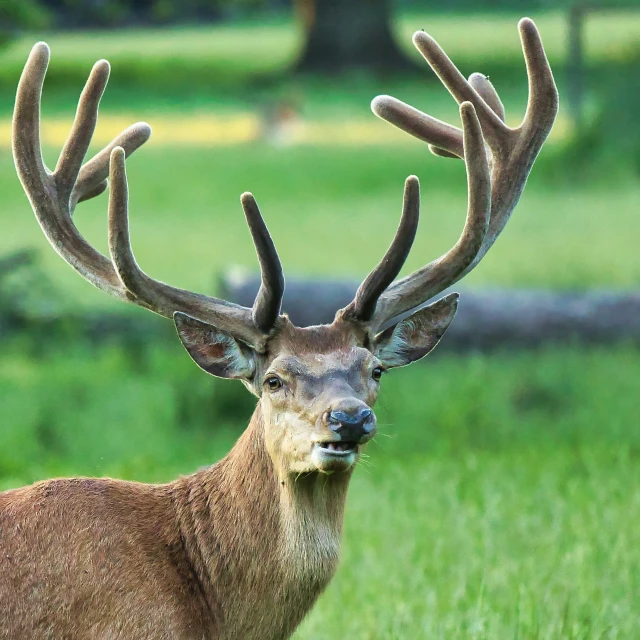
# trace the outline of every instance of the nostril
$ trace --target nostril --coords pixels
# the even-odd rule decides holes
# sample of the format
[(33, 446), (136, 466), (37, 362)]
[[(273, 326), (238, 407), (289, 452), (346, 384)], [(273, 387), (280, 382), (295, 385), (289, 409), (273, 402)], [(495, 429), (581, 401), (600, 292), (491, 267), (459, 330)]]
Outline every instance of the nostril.
[(346, 423), (340, 418), (344, 417), (338, 413), (329, 411), (325, 414), (325, 422), (332, 431), (337, 432)]
[(367, 408), (354, 412), (347, 412), (338, 410), (329, 412), (327, 422), (333, 430), (336, 430), (343, 426), (356, 427), (364, 427), (365, 429), (370, 425), (366, 425), (366, 423), (372, 415), (371, 409)]
[(351, 424), (352, 420), (350, 414), (339, 410), (334, 411), (330, 411), (329, 416), (329, 423), (336, 424)]
[(366, 421), (363, 422), (362, 427), (364, 433), (368, 435), (374, 431), (376, 426), (375, 422), (376, 421), (372, 419), (368, 419), (371, 417), (371, 413), (370, 413)]

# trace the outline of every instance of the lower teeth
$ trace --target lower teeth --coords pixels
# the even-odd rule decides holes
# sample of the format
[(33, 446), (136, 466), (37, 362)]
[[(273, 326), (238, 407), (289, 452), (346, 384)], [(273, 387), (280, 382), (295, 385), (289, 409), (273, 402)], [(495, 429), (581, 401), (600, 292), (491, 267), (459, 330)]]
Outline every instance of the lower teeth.
[(327, 450), (339, 452), (345, 452), (353, 448), (347, 443), (341, 443), (329, 442), (324, 446)]

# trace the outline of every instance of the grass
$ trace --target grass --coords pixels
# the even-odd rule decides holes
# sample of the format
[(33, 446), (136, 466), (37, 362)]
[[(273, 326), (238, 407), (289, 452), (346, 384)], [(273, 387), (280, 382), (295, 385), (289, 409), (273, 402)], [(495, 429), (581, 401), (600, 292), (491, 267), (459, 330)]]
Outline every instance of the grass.
[[(277, 244), (287, 275), (364, 276), (386, 250), (398, 221), (404, 177), (415, 172), (422, 180), (422, 223), (406, 270), (417, 268), (452, 246), (461, 230), (466, 209), (466, 185), (462, 164), (432, 157), (419, 142), (404, 146), (356, 147), (307, 146), (279, 149), (260, 144), (211, 149), (155, 148), (152, 143), (129, 161), (132, 242), (139, 261), (151, 275), (180, 286), (210, 293), (215, 287), (216, 276), (232, 263), (256, 270), (255, 256), (238, 201), (239, 193), (250, 188), (255, 193)], [(521, 202), (505, 232), (480, 267), (464, 282), (470, 286), (522, 286), (579, 289), (587, 287), (634, 287), (640, 283), (634, 242), (640, 235), (640, 220), (636, 214), (640, 188), (636, 181), (620, 181), (612, 189), (606, 180), (588, 185), (545, 186), (543, 164), (535, 168)], [(11, 165), (10, 156), (0, 155), (0, 191), (3, 195), (2, 227), (8, 231), (0, 236), (0, 255), (29, 245), (40, 250), (44, 267), (58, 289), (76, 305), (121, 310), (125, 305), (117, 304), (81, 280), (52, 252), (34, 219)], [(106, 251), (106, 196), (80, 206), (74, 218), (83, 234), (102, 251)], [(53, 154), (45, 155), (53, 165)]]
[[(378, 410), (381, 431), (353, 481), (348, 502), (343, 558), (336, 578), (295, 637), (299, 640), (350, 637), (361, 639), (447, 638), (631, 638), (639, 634), (640, 558), (638, 463), (640, 436), (636, 390), (640, 372), (640, 352), (622, 347), (610, 350), (551, 349), (536, 353), (438, 357), (386, 376)], [(5, 348), (0, 364), (0, 487), (4, 488), (59, 474), (111, 475), (150, 481), (166, 481), (217, 459), (226, 452), (250, 415), (253, 400), (239, 384), (208, 379), (188, 359), (177, 344), (131, 355), (113, 346), (90, 352), (77, 345), (43, 352), (18, 343)]]
[[(195, 65), (202, 67), (212, 64), (222, 74), (239, 74), (279, 70), (294, 59), (302, 44), (302, 32), (293, 20), (283, 17), (208, 26), (166, 28), (120, 29), (114, 31), (64, 32), (45, 34), (63, 67), (90, 63), (103, 56), (124, 67), (139, 64), (142, 57), (147, 64), (175, 62), (182, 69)], [(520, 46), (515, 27), (522, 14), (440, 14), (432, 12), (411, 12), (397, 16), (395, 27), (397, 39), (410, 55), (415, 55), (409, 40), (416, 30), (425, 29), (445, 45), (450, 55), (463, 60), (482, 59), (517, 60), (520, 55)], [(621, 60), (636, 45), (640, 30), (640, 14), (630, 9), (626, 11), (595, 13), (586, 21), (585, 50), (589, 61)], [(545, 47), (550, 60), (558, 64), (563, 62), (566, 51), (567, 17), (563, 11), (544, 11), (530, 14), (545, 37)], [(37, 34), (30, 34), (15, 41), (4, 51), (0, 60), (8, 67), (20, 67)]]
[[(430, 358), (428, 363), (389, 375), (378, 411), (382, 433), (356, 477), (349, 498), (342, 565), (334, 581), (298, 633), (295, 640), (347, 637), (376, 640), (415, 638), (630, 638), (640, 633), (636, 603), (640, 595), (638, 458), (640, 430), (636, 393), (640, 372), (640, 353), (631, 347), (608, 350), (551, 349), (539, 353)], [(288, 273), (362, 275), (384, 251), (396, 225), (403, 176), (415, 170), (423, 177), (423, 223), (408, 268), (414, 268), (450, 245), (459, 230), (465, 210), (465, 187), (461, 167), (428, 156), (420, 144), (403, 146), (274, 149), (263, 145), (214, 149), (147, 148), (130, 162), (133, 243), (142, 266), (158, 277), (206, 292), (214, 287), (214, 275), (232, 261), (255, 269), (255, 260), (236, 195), (249, 185), (259, 197)], [(78, 343), (35, 344), (26, 338), (15, 345), (4, 344), (0, 364), (0, 489), (55, 475), (107, 475), (151, 481), (165, 481), (222, 457), (250, 415), (253, 402), (241, 385), (209, 379), (192, 365), (177, 342), (150, 351), (107, 346), (93, 351)], [(638, 183), (628, 181), (550, 188), (534, 172), (522, 202), (500, 241), (469, 279), (469, 286), (490, 285), (562, 287), (637, 286)], [(42, 249), (43, 265), (58, 292), (74, 306), (125, 309), (85, 284), (46, 245), (5, 159), (3, 228), (11, 230), (0, 239), (0, 251), (31, 245)], [(78, 211), (77, 222), (89, 238), (105, 249), (105, 198)]]
[[(544, 11), (531, 13), (448, 15), (411, 14), (400, 18), (398, 33), (400, 41), (407, 41), (416, 29), (423, 28), (444, 45), (450, 54), (463, 61), (477, 59), (504, 65), (506, 60), (517, 61), (521, 55), (520, 45), (515, 26), (520, 18), (525, 14), (534, 19), (543, 37), (546, 53), (552, 65), (564, 65), (567, 50), (568, 28), (567, 13), (560, 11)], [(640, 31), (640, 12), (629, 9), (625, 11), (592, 12), (585, 21), (584, 47), (587, 63), (598, 64), (607, 61), (619, 61), (625, 59), (629, 52), (636, 47)]]
[[(630, 345), (608, 349), (550, 348), (539, 352), (430, 357), (427, 362), (387, 376), (377, 411), (382, 430), (354, 478), (347, 509), (343, 559), (336, 578), (297, 634), (295, 640), (449, 638), (587, 639), (640, 637), (639, 416), (640, 351)], [(406, 140), (391, 144), (345, 143), (336, 129), (323, 143), (279, 148), (260, 142), (218, 147), (163, 144), (163, 126), (177, 115), (254, 109), (265, 96), (303, 88), (307, 115), (348, 123), (366, 113), (373, 94), (387, 91), (448, 119), (456, 113), (441, 86), (357, 76), (330, 85), (319, 80), (257, 86), (249, 97), (233, 78), (281, 68), (294, 55), (297, 37), (290, 23), (109, 34), (58, 34), (49, 38), (55, 53), (44, 107), (44, 119), (70, 113), (88, 64), (101, 55), (113, 59), (115, 85), (108, 91), (104, 111), (118, 118), (158, 120), (158, 136), (128, 162), (133, 247), (143, 268), (155, 276), (180, 286), (210, 293), (220, 272), (233, 263), (255, 270), (255, 256), (237, 198), (247, 188), (255, 193), (276, 241), (287, 275), (363, 276), (385, 251), (398, 222), (403, 178), (416, 172), (422, 180), (423, 221), (406, 270), (417, 268), (450, 247), (461, 229), (467, 204), (463, 166), (430, 156), (422, 144)], [(189, 361), (177, 341), (154, 346), (105, 344), (91, 348), (78, 339), (54, 341), (27, 335), (0, 343), (0, 490), (56, 475), (106, 475), (155, 482), (169, 480), (223, 457), (249, 418), (254, 402), (241, 385), (207, 378)], [(547, 147), (535, 168), (521, 202), (499, 242), (464, 285), (582, 289), (590, 287), (639, 287), (637, 248), (639, 182), (610, 164), (591, 179), (566, 181), (552, 145)], [(30, 245), (40, 250), (47, 279), (38, 288), (70, 308), (112, 311), (128, 309), (82, 282), (47, 246), (18, 183), (7, 146), (0, 144), (0, 255)], [(404, 17), (399, 21), (400, 32), (426, 25), (455, 58), (476, 69), (476, 53), (497, 69), (521, 68), (513, 17)], [(591, 60), (613, 60), (637, 37), (637, 13), (589, 21), (588, 41)], [(75, 218), (83, 235), (106, 251), (106, 197), (80, 206)], [(562, 56), (563, 21), (559, 13), (545, 13), (538, 18), (552, 61)], [(31, 36), (0, 56), (0, 85), (19, 71)], [(175, 68), (184, 70), (183, 79), (207, 67), (200, 88), (181, 94)], [(507, 103), (514, 114), (523, 113), (523, 91), (506, 77)], [(130, 89), (144, 69), (150, 84)], [(8, 113), (10, 94), (0, 101), (0, 115)], [(45, 157), (53, 167), (56, 151), (47, 147)]]
[[(284, 17), (255, 20), (247, 23), (165, 29), (128, 29), (113, 31), (30, 33), (18, 39), (0, 53), (0, 115), (11, 111), (14, 88), (29, 50), (35, 41), (43, 38), (51, 45), (53, 57), (48, 79), (51, 106), (54, 110), (64, 110), (74, 102), (92, 64), (99, 58), (108, 58), (113, 65), (113, 76), (104, 108), (184, 111), (186, 101), (195, 109), (231, 110), (251, 108), (271, 100), (284, 97), (302, 104), (311, 116), (359, 112), (377, 92), (401, 94), (407, 100), (417, 102), (424, 98), (424, 90), (414, 76), (386, 77), (383, 82), (365, 73), (356, 73), (329, 83), (311, 78), (281, 77), (295, 60), (302, 45), (302, 35), (296, 23)], [(480, 70), (494, 77), (507, 105), (523, 96), (524, 68), (516, 26), (521, 14), (497, 14), (443, 15), (424, 12), (397, 15), (395, 28), (397, 40), (418, 63), (420, 57), (411, 45), (411, 34), (422, 27), (435, 36), (465, 74)], [(640, 32), (640, 12), (630, 11), (594, 13), (586, 22), (585, 50), (593, 84), (593, 71), (627, 59), (636, 47)], [(558, 10), (532, 14), (543, 35), (547, 53), (561, 83), (564, 79), (567, 39), (567, 16)]]
[(582, 353), (568, 349), (557, 352), (437, 360), (388, 380), (381, 417), (388, 435), (371, 454), (371, 467), (360, 470), (349, 503), (344, 567), (298, 638), (332, 638), (325, 626), (330, 619), (332, 629), (348, 629), (347, 638), (634, 638), (640, 630), (640, 618), (634, 605), (640, 586), (639, 560), (630, 556), (640, 540), (634, 522), (640, 513), (637, 468), (637, 450), (640, 423), (633, 389), (640, 374), (638, 352), (623, 350)]

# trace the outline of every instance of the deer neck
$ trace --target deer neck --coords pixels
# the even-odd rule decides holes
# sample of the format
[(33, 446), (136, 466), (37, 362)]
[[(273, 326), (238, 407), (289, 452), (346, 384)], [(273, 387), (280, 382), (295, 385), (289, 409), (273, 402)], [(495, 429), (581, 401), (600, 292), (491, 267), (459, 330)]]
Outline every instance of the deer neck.
[(246, 430), (229, 454), (216, 465), (180, 480), (176, 486), (176, 508), (185, 548), (204, 598), (218, 628), (234, 628), (233, 634), (219, 637), (240, 638), (283, 638), (289, 636), (329, 582), (337, 566), (344, 509), (350, 473), (327, 475), (315, 473), (299, 477), (279, 478), (265, 444), (263, 415), (259, 403)]

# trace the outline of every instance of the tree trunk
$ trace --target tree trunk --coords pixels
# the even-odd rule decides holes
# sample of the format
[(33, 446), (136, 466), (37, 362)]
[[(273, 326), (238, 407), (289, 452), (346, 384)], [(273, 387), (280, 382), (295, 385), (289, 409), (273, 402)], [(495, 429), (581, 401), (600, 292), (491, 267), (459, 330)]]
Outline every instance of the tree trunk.
[(297, 0), (296, 4), (306, 32), (306, 43), (297, 67), (299, 71), (337, 73), (350, 69), (370, 69), (382, 71), (410, 68), (411, 64), (398, 47), (391, 33), (391, 0)]

